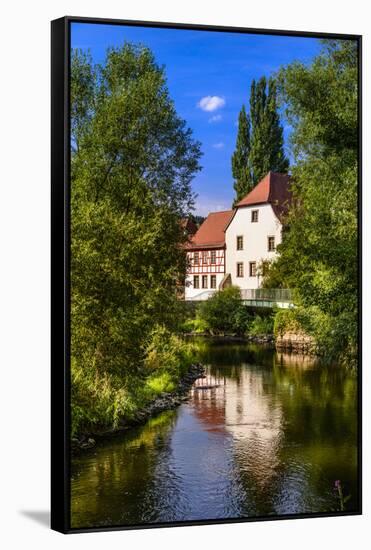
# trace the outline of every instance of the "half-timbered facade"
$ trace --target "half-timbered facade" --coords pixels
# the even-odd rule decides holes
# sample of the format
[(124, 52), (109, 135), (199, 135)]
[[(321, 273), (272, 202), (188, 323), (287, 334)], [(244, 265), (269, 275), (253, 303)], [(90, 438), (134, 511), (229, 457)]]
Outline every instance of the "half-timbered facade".
[(190, 240), (187, 250), (187, 274), (185, 288), (185, 299), (204, 299), (217, 290), (223, 281), (225, 274), (225, 229), (234, 211), (227, 211), (210, 213), (196, 233)]

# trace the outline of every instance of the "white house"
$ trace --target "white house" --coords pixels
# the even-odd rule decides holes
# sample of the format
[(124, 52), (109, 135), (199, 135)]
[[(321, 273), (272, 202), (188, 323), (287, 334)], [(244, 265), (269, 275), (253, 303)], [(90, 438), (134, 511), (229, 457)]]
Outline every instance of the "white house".
[(204, 299), (217, 290), (233, 284), (245, 290), (260, 288), (262, 281), (262, 267), (265, 261), (275, 259), (277, 245), (281, 242), (282, 236), (283, 219), (289, 208), (291, 197), (289, 186), (289, 175), (269, 172), (255, 187), (252, 191), (241, 200), (232, 211), (211, 213), (192, 238), (187, 252), (188, 270), (185, 291), (185, 300)]
[(226, 273), (230, 275), (232, 285), (238, 286), (242, 289), (258, 289), (262, 282), (262, 267), (265, 261), (269, 261), (275, 258), (277, 245), (281, 243), (282, 235), (283, 217), (287, 212), (291, 196), (289, 189), (289, 175), (269, 172), (255, 187), (252, 191), (237, 204), (233, 215), (226, 229)]

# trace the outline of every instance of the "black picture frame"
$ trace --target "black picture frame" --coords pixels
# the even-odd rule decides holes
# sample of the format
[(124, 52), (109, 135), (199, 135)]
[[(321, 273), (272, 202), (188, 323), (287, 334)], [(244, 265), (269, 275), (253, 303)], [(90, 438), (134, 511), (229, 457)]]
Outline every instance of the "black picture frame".
[[(196, 525), (239, 523), (260, 521), (353, 515), (362, 515), (362, 288), (362, 79), (362, 35), (219, 26), (125, 20), (67, 16), (51, 21), (51, 528), (62, 533), (72, 533), (154, 528)], [(350, 512), (332, 512), (214, 520), (178, 521), (171, 523), (152, 523), (127, 526), (123, 525), (77, 529), (70, 526), (70, 360), (70, 190), (70, 110), (69, 106), (70, 58), (70, 28), (72, 22), (160, 28), (252, 34), (276, 35), (355, 40), (358, 46), (358, 290), (358, 362), (358, 510)]]

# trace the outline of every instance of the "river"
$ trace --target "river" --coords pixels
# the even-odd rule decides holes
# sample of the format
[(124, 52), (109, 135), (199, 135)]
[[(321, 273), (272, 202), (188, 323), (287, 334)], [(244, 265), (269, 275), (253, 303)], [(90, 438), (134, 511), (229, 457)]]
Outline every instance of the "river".
[(179, 521), (207, 520), (307, 513), (331, 512), (341, 510), (338, 494), (334, 487), (335, 481), (340, 479), (344, 494), (348, 499), (345, 507), (349, 512), (357, 508), (357, 380), (355, 375), (345, 369), (326, 365), (313, 358), (281, 354), (255, 345), (239, 344), (222, 344), (199, 339), (199, 359), (206, 367), (207, 378), (196, 382), (187, 401), (175, 410), (163, 412), (140, 427), (100, 443), (96, 447), (73, 459), (71, 489), (71, 527), (79, 528)]

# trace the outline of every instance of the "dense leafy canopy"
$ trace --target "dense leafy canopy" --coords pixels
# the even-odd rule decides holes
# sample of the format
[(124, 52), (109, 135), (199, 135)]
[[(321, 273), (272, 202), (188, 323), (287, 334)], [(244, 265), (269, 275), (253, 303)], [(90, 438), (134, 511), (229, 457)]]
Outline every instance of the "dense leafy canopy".
[(285, 105), (287, 118), (293, 129), (291, 138), (295, 164), (292, 168), (293, 180), (294, 204), (287, 220), (288, 228), (282, 244), (278, 248), (280, 255), (266, 280), (281, 278), (282, 286), (297, 289), (299, 303), (306, 308), (315, 309), (322, 338), (326, 343), (326, 355), (346, 357), (350, 361), (356, 356), (357, 330), (358, 271), (357, 252), (357, 185), (358, 163), (357, 80), (357, 46), (354, 41), (324, 41), (322, 52), (309, 67), (297, 62), (281, 70), (279, 80), (281, 97)]
[[(71, 70), (71, 137), (72, 159), (71, 196), (71, 244), (72, 384), (73, 411), (83, 414), (99, 402), (105, 390), (111, 396), (107, 406), (124, 409), (124, 403), (137, 379), (144, 375), (148, 338), (161, 327), (172, 328), (176, 303), (176, 285), (185, 275), (184, 253), (181, 246), (186, 238), (178, 221), (190, 214), (193, 202), (190, 182), (199, 167), (200, 149), (183, 120), (178, 117), (166, 86), (164, 71), (156, 65), (152, 53), (146, 48), (127, 44), (121, 48), (108, 50), (104, 65), (93, 66), (90, 57), (78, 51), (73, 52)], [(92, 420), (103, 417), (99, 412)]]

